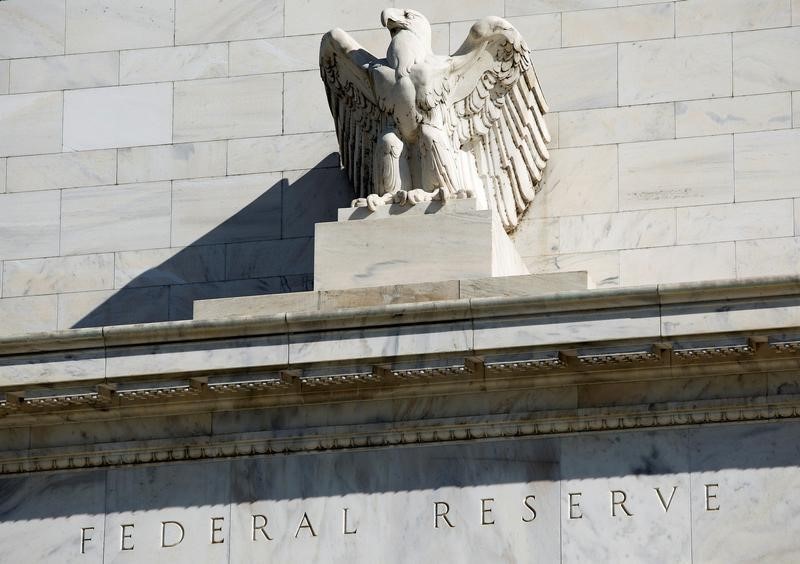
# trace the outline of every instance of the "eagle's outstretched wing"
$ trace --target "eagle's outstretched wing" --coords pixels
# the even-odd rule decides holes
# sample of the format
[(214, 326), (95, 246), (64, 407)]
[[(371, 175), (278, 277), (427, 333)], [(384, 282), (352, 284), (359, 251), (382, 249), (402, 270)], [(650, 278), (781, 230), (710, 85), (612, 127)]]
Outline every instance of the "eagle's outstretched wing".
[(504, 19), (488, 16), (473, 25), (465, 42), (450, 59), (451, 70), (450, 89), (447, 103), (449, 124), (462, 149), (472, 154), (477, 174), (487, 191), (487, 200), (497, 211), (507, 232), (513, 231), (536, 193), (549, 154), (545, 144), (551, 139), (543, 117), (548, 109), (530, 59), (530, 52), (522, 36)]
[(378, 105), (369, 69), (380, 61), (361, 47), (349, 34), (336, 28), (323, 37), (320, 50), (320, 72), (324, 83), (331, 112), (334, 119), (340, 150), (341, 165), (346, 172), (358, 197), (364, 197), (372, 192), (373, 152), (378, 135), (385, 125), (385, 118)]

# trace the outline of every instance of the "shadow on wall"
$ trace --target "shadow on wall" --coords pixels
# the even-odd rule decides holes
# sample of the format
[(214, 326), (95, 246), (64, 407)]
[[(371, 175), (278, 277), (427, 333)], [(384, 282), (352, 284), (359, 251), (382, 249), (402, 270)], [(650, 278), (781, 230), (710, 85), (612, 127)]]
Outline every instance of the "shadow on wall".
[[(348, 206), (352, 198), (351, 188), (343, 172), (338, 169), (338, 153), (332, 153), (310, 170), (297, 177), (287, 173), (281, 181), (265, 187), (262, 194), (238, 212), (183, 248), (163, 250), (165, 257), (162, 263), (138, 273), (109, 298), (78, 321), (72, 328), (191, 319), (194, 300), (304, 291), (313, 289), (313, 236), (315, 223), (335, 220), (338, 208)], [(117, 254), (115, 270), (118, 279), (127, 272), (137, 272), (137, 263), (163, 251), (143, 251)], [(224, 200), (226, 193), (218, 193), (219, 200), (196, 202), (196, 209), (213, 210), (214, 201)]]

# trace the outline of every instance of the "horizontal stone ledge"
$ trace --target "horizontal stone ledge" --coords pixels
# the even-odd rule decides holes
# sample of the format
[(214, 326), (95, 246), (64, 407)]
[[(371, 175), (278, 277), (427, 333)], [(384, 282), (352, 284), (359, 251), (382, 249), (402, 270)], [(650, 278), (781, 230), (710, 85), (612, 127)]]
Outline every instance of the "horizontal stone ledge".
[(228, 338), (260, 336), (340, 329), (430, 323), (481, 318), (613, 309), (670, 304), (712, 302), (786, 296), (800, 296), (800, 276), (783, 276), (696, 283), (672, 284), (565, 292), (529, 297), (476, 298), (355, 308), (323, 312), (281, 314), (214, 320), (191, 320), (67, 330), (19, 335), (0, 339), (0, 356), (54, 351), (150, 344), (160, 344)]

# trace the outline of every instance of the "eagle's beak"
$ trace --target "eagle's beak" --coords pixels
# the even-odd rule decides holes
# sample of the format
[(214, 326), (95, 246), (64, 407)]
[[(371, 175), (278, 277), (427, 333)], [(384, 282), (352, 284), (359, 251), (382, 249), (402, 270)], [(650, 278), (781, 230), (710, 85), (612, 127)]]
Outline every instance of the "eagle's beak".
[(390, 31), (402, 28), (401, 23), (403, 19), (403, 14), (401, 10), (393, 9), (385, 9), (381, 14), (381, 24)]

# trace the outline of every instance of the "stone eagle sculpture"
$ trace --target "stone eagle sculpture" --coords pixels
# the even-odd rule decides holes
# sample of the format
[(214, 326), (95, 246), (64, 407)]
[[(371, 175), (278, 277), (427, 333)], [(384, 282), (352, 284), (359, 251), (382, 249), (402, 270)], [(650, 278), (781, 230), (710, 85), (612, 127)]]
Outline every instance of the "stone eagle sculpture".
[(392, 36), (385, 58), (377, 58), (363, 49), (348, 33), (336, 28), (323, 36), (320, 52), (320, 69), (339, 141), (341, 164), (357, 193), (353, 206), (367, 206), (372, 210), (385, 203), (414, 204), (425, 201), (476, 196), (480, 204), (496, 210), (507, 233), (513, 231), (537, 191), (549, 154), (546, 145), (551, 139), (543, 117), (548, 109), (530, 59), (530, 51), (520, 33), (503, 18), (487, 17), (475, 22), (462, 46), (450, 57), (435, 55), (431, 48), (431, 26), (422, 14), (412, 9), (385, 9), (380, 20)]

